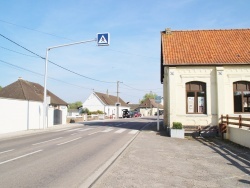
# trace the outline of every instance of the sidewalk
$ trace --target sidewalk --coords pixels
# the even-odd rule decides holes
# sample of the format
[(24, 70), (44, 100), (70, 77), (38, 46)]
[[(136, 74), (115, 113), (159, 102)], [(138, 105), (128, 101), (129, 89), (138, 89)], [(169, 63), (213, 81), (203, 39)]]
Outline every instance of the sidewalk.
[(239, 146), (227, 141), (223, 141), (218, 138), (212, 138), (208, 139), (202, 138), (193, 139), (195, 138), (177, 139), (167, 137), (164, 133), (160, 134), (155, 131), (155, 127), (148, 127), (148, 130), (142, 130), (137, 137), (100, 178), (91, 186), (95, 188), (134, 187), (151, 187), (179, 187), (233, 187), (250, 187), (250, 149)]

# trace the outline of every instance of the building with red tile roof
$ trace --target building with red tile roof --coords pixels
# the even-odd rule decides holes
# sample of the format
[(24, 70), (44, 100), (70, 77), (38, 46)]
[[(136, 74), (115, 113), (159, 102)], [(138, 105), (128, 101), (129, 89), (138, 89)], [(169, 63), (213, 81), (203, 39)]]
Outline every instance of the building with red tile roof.
[(250, 110), (250, 29), (211, 30), (172, 31), (168, 29), (161, 32), (161, 80), (164, 90), (164, 125), (170, 128), (175, 121), (180, 122), (185, 126), (217, 126), (220, 118), (221, 114), (249, 114)]

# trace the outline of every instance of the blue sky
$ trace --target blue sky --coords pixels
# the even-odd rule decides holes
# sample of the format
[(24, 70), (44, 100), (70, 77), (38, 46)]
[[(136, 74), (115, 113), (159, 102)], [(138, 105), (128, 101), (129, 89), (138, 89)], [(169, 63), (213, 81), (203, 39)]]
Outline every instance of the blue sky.
[(0, 86), (4, 87), (14, 82), (20, 77), (26, 80), (44, 85), (44, 67), (45, 61), (3, 37), (4, 36), (37, 54), (45, 57), (47, 47), (86, 40), (95, 39), (97, 33), (109, 32), (111, 38), (109, 47), (98, 47), (95, 42), (54, 49), (49, 52), (49, 60), (66, 69), (64, 69), (49, 63), (47, 87), (51, 91), (67, 102), (83, 101), (94, 91), (106, 93), (108, 89), (110, 95), (116, 95), (118, 81), (122, 82), (119, 88), (121, 97), (125, 102), (138, 103), (145, 93), (152, 92), (162, 96), (162, 85), (160, 81), (160, 32), (167, 28), (174, 30), (233, 29), (250, 28), (250, 0), (144, 0), (128, 0), (124, 1), (116, 0), (59, 0), (55, 1), (47, 0), (40, 1), (28, 0), (0, 0), (0, 27), (0, 47)]

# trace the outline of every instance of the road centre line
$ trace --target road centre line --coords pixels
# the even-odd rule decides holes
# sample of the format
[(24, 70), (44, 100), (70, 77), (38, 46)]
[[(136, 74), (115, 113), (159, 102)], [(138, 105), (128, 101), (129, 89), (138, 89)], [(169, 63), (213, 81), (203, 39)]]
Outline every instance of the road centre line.
[(37, 145), (45, 143), (56, 140), (63, 138), (64, 137), (60, 137), (53, 139), (41, 142), (33, 144), (31, 145)]
[(26, 157), (30, 155), (32, 155), (40, 152), (44, 150), (38, 150), (33, 152), (17, 157), (12, 159), (11, 159), (1, 162), (0, 161), (0, 165), (13, 161), (18, 159)]
[(58, 144), (57, 143), (58, 146), (66, 144), (72, 142), (81, 138), (83, 137), (79, 137), (74, 139)]
[(0, 152), (0, 154), (1, 154), (13, 151), (15, 149), (10, 149), (12, 150), (8, 150)]

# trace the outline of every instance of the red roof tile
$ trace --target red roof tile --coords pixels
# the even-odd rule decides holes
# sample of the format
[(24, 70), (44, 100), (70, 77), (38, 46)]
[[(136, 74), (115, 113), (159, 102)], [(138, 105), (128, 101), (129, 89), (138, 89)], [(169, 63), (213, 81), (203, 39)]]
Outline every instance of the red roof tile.
[(161, 61), (163, 65), (206, 65), (241, 64), (250, 64), (250, 29), (236, 29), (232, 30), (214, 30), (180, 31), (171, 31), (171, 33), (165, 32), (165, 31), (161, 33), (162, 51), (162, 57)]

